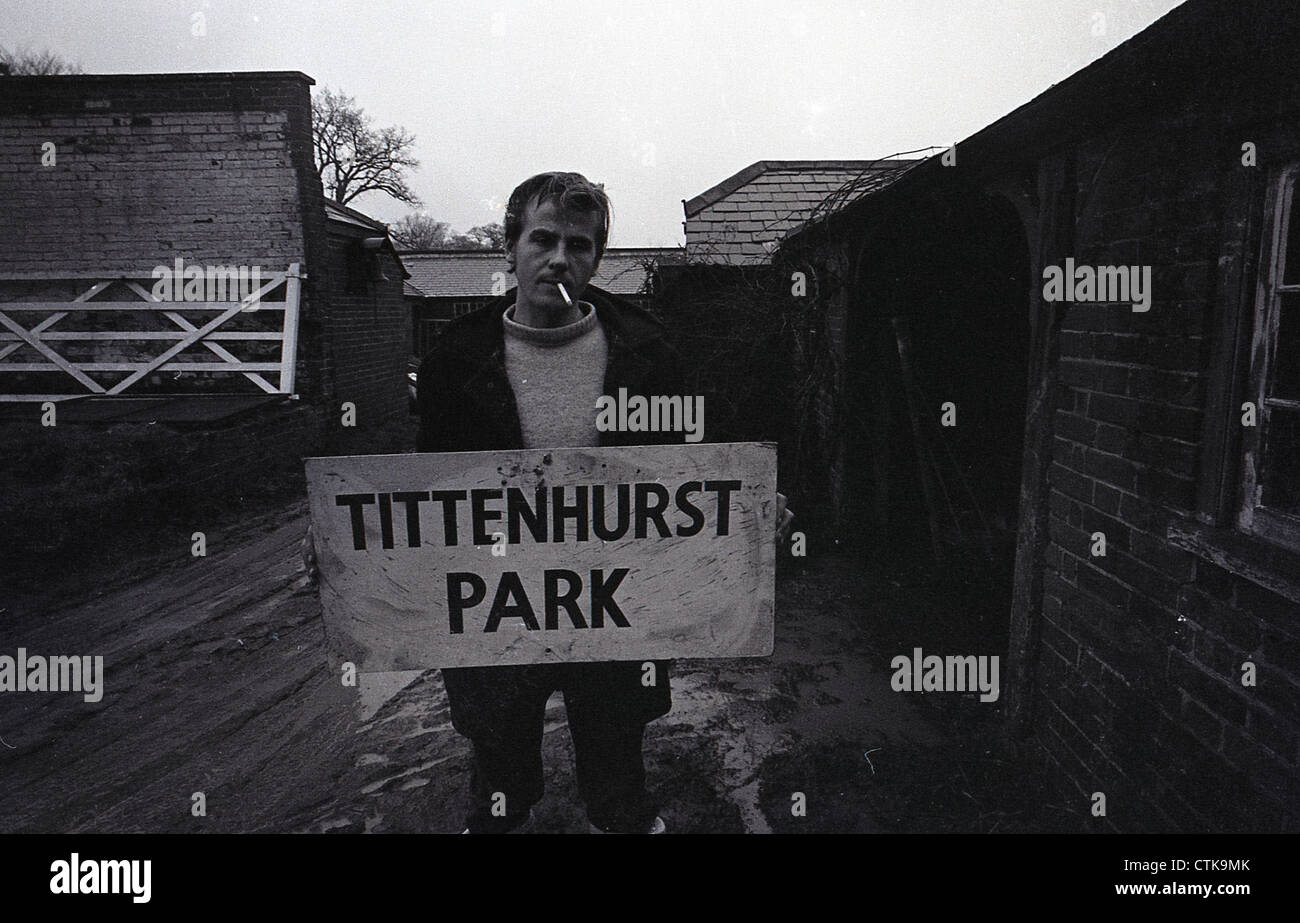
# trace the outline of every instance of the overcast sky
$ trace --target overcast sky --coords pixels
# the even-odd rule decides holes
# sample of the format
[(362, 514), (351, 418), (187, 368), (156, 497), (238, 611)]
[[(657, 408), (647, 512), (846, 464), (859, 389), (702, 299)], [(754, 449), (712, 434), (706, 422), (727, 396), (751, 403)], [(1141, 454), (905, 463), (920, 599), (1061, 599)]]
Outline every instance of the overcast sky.
[[(51, 49), (94, 73), (296, 70), (356, 98), (377, 125), (400, 124), (415, 134), (419, 168), (412, 183), (429, 213), (461, 230), (501, 218), (508, 193), (523, 178), (546, 169), (576, 170), (605, 185), (615, 208), (612, 246), (669, 246), (683, 243), (681, 203), (760, 159), (871, 159), (963, 139), (1114, 48), (1180, 4), (1177, 0), (862, 0), (854, 2), (550, 2), (383, 2), (379, 0), (0, 0), (0, 44), (7, 48)], [(367, 193), (349, 204), (382, 220), (393, 222), (413, 209), (378, 193)]]

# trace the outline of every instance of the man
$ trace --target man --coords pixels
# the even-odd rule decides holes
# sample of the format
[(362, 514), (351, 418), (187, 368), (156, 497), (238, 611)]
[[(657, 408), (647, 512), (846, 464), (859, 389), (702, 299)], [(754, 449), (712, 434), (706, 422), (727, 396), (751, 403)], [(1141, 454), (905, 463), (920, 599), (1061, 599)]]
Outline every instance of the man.
[[(419, 369), (420, 452), (682, 442), (683, 434), (621, 434), (596, 430), (596, 399), (624, 387), (632, 394), (684, 394), (678, 357), (665, 340), (663, 326), (637, 307), (587, 288), (609, 239), (610, 206), (603, 189), (576, 173), (547, 173), (532, 177), (516, 188), (507, 205), (505, 252), (518, 286), (491, 304), (457, 320), (442, 333)], [(540, 752), (545, 702), (553, 690), (562, 690), (575, 750), (577, 783), (594, 831), (635, 833), (663, 832), (664, 825), (646, 788), (641, 744), (646, 724), (670, 710), (668, 663), (656, 663), (656, 685), (642, 686), (642, 661), (444, 669), (453, 726), (472, 741), (474, 761), (469, 832), (506, 832), (524, 823), (544, 790)]]
[[(664, 327), (644, 311), (620, 299), (588, 288), (608, 241), (611, 206), (602, 188), (576, 173), (544, 173), (528, 179), (512, 192), (505, 217), (505, 255), (518, 286), (482, 309), (458, 319), (443, 332), (419, 369), (420, 452), (683, 443), (684, 433), (621, 433), (596, 430), (596, 400), (625, 388), (630, 395), (685, 395), (679, 358), (666, 340)], [(646, 723), (667, 713), (671, 705), (667, 662), (655, 662), (656, 684), (643, 686), (643, 661), (443, 669), (454, 728), (472, 742), (474, 761), (467, 832), (508, 832), (524, 823), (544, 790), (541, 750), (545, 704), (552, 691), (562, 690), (575, 751), (577, 783), (593, 832), (660, 833), (666, 828), (646, 787), (642, 745)], [(779, 541), (792, 519), (778, 494)]]

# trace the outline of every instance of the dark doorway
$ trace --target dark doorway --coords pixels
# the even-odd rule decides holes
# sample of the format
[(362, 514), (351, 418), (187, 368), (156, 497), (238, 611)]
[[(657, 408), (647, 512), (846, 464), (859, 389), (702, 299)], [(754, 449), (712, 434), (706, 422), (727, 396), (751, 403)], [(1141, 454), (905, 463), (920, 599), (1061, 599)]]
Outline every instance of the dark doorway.
[(881, 216), (861, 248), (849, 318), (846, 389), (849, 424), (844, 434), (851, 475), (847, 495), (849, 519), (864, 525), (863, 545), (874, 560), (900, 566), (924, 567), (962, 581), (982, 599), (1000, 649), (1004, 650), (1013, 574), (1028, 374), (1030, 261), (1024, 228), (1013, 206), (1001, 198), (947, 189)]

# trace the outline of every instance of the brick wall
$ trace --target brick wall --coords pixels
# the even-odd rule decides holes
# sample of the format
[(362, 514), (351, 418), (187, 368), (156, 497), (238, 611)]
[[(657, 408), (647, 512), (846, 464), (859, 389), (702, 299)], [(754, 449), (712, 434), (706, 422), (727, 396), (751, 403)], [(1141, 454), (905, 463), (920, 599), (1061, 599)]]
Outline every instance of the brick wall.
[[(1233, 198), (1242, 138), (1258, 137), (1254, 125), (1227, 132), (1196, 103), (1182, 109), (1151, 112), (1077, 145), (1073, 254), (1079, 264), (1152, 266), (1154, 295), (1149, 313), (1135, 313), (1127, 306), (1080, 303), (1066, 306), (1059, 336), (1059, 378), (1048, 476), (1049, 502), (1035, 724), (1047, 760), (1062, 771), (1084, 799), (1099, 791), (1107, 795), (1106, 825), (1121, 830), (1276, 831), (1300, 829), (1297, 741), (1300, 730), (1300, 606), (1168, 540), (1169, 526), (1195, 520), (1208, 392), (1233, 383), (1210, 363), (1222, 301), (1220, 261), (1241, 260), (1239, 214), (1249, 204)], [(1256, 664), (1258, 686), (1242, 686), (1242, 663)], [(1090, 553), (1096, 532), (1105, 535), (1106, 556)], [(1242, 308), (1254, 314), (1252, 296)]]
[[(304, 215), (292, 145), (302, 143), (304, 108), (309, 105), (310, 79), (301, 74), (253, 75), (0, 77), (0, 195), (7, 219), (0, 223), (0, 273), (148, 269), (157, 264), (171, 265), (175, 257), (207, 263), (237, 263), (282, 269), (292, 261), (305, 262)], [(58, 163), (42, 166), (42, 144), (54, 143)]]
[(413, 349), (410, 310), (402, 291), (402, 270), (395, 255), (387, 249), (376, 251), (385, 280), (371, 278), (369, 262), (357, 262), (358, 237), (339, 233), (329, 235), (330, 269), (327, 282), (327, 304), (321, 321), (328, 333), (325, 355), (327, 418), (341, 419), (340, 404), (351, 401), (356, 407), (358, 428), (381, 426), (407, 411), (406, 368)]
[[(970, 289), (1006, 271), (981, 249), (1027, 246), (1030, 286), (1028, 381), (1004, 717), (1009, 733), (1033, 732), (1029, 746), (1061, 782), (1069, 805), (1092, 809), (1094, 792), (1106, 795), (1105, 815), (1088, 814), (1090, 831), (1300, 831), (1300, 542), (1270, 541), (1237, 528), (1236, 505), (1253, 468), (1240, 416), (1253, 359), (1263, 352), (1255, 318), (1260, 255), (1268, 245), (1262, 214), (1282, 169), (1300, 162), (1300, 93), (1293, 61), (1300, 25), (1290, 0), (1191, 0), (1096, 62), (960, 143), (954, 164), (933, 156), (889, 186), (846, 206), (826, 228), (810, 227), (782, 243), (785, 254), (806, 246), (834, 265), (836, 237), (845, 241), (846, 402), (861, 401), (834, 448), (853, 460), (855, 481), (872, 485), (857, 519), (885, 523), (881, 545), (907, 547), (923, 487), (908, 452), (909, 427), (889, 371), (898, 356), (890, 321), (900, 314), (969, 350)], [(1151, 310), (1134, 313), (1130, 304), (1046, 303), (1041, 270), (1070, 258), (1081, 265), (1152, 267)], [(1025, 235), (1000, 234), (991, 220), (968, 227), (970, 190), (1011, 202)], [(917, 334), (914, 363), (942, 365), (959, 406), (982, 384)], [(939, 276), (946, 263), (960, 264), (973, 284)], [(1093, 535), (1105, 533), (1106, 556), (1093, 556)], [(1244, 141), (1258, 153), (1255, 167), (1242, 163)], [(1244, 663), (1256, 669), (1256, 686), (1242, 685)], [(954, 320), (945, 293), (968, 318)]]

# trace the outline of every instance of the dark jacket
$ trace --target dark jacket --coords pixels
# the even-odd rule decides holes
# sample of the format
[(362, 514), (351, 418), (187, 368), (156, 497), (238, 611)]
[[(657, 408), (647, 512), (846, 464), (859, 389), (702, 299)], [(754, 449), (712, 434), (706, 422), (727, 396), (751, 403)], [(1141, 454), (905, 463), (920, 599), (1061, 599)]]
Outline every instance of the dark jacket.
[[(484, 307), (456, 320), (443, 331), (419, 368), (417, 397), (421, 422), (417, 448), (421, 452), (475, 451), (524, 448), (517, 408), (504, 365), (503, 313), (514, 301), (514, 289)], [(609, 352), (603, 393), (615, 397), (622, 386), (631, 395), (684, 395), (680, 358), (666, 340), (664, 326), (645, 311), (617, 297), (588, 286), (582, 298), (592, 303), (608, 338)], [(612, 431), (600, 433), (601, 446), (660, 444), (684, 443), (684, 433), (623, 433)]]
[[(436, 344), (419, 366), (417, 398), (421, 422), (417, 446), (420, 452), (482, 451), (524, 448), (518, 412), (504, 363), (503, 313), (514, 301), (513, 290), (484, 307), (456, 320), (437, 337)], [(613, 719), (630, 724), (645, 723), (670, 711), (669, 663), (656, 660), (657, 685), (643, 687), (641, 661), (443, 669), (454, 728), (468, 737), (481, 740), (506, 733), (502, 730), (528, 718), (517, 713), (529, 687), (563, 687), (567, 694), (598, 699)], [(603, 393), (614, 397), (622, 387), (631, 395), (684, 395), (680, 358), (666, 340), (664, 326), (645, 311), (613, 295), (588, 287), (582, 297), (593, 304), (607, 337), (609, 351)], [(683, 433), (617, 432), (601, 432), (600, 446), (684, 443)]]

